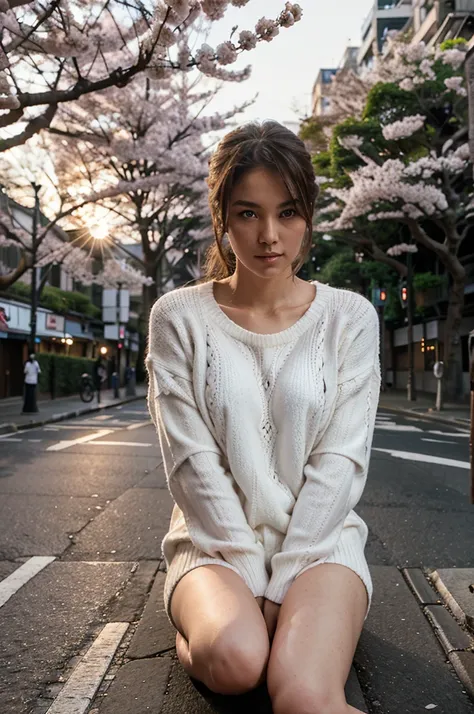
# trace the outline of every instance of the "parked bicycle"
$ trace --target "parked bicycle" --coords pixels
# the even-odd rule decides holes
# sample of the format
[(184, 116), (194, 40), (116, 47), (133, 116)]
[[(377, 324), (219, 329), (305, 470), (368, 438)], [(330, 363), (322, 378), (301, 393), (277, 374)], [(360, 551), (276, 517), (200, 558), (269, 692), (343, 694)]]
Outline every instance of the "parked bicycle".
[(91, 375), (87, 373), (82, 373), (80, 380), (79, 394), (82, 401), (86, 403), (90, 403), (93, 400), (95, 392), (95, 386)]

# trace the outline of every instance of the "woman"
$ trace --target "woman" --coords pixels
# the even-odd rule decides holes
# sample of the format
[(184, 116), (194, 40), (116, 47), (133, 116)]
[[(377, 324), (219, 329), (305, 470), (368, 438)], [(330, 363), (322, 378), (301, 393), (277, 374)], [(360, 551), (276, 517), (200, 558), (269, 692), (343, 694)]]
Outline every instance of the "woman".
[(162, 544), (167, 567), (164, 604), (175, 629), (178, 658), (188, 674), (220, 694), (239, 694), (250, 690), (266, 679), (275, 714), (347, 714), (359, 711), (348, 705), (343, 692), (359, 637), (371, 604), (372, 584), (364, 552), (368, 528), (353, 510), (365, 486), (379, 390), (378, 317), (372, 305), (358, 294), (299, 279), (296, 274), (306, 260), (312, 243), (312, 220), (317, 190), (310, 157), (298, 137), (275, 121), (243, 126), (225, 135), (211, 159), (208, 186), (216, 242), (209, 254), (207, 282), (175, 290), (158, 299), (151, 313), (147, 364), (150, 376), (149, 407), (159, 435), (168, 484), (175, 503), (169, 531)]

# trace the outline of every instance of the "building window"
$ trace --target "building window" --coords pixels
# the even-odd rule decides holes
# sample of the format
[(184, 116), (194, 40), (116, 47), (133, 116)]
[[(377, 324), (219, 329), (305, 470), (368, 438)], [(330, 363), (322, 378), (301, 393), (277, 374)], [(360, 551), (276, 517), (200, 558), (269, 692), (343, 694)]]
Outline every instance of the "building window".
[(337, 71), (338, 70), (322, 70), (322, 83), (325, 84), (330, 84)]

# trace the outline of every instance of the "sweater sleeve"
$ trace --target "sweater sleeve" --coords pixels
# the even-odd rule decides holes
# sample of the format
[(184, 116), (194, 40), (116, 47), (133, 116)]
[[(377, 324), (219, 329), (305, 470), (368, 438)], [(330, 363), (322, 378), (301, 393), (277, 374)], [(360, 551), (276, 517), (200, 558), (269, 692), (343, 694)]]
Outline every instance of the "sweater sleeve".
[(203, 419), (195, 400), (190, 360), (176, 339), (176, 324), (169, 327), (160, 320), (156, 310), (150, 322), (150, 350), (147, 360), (149, 375), (148, 406), (158, 433), (168, 486), (173, 499), (183, 513), (192, 543), (207, 555), (222, 559), (239, 572), (255, 597), (263, 596), (268, 582), (268, 574), (265, 565), (263, 546), (256, 538), (248, 523), (231, 474), (227, 468), (221, 450)]
[(281, 604), (290, 586), (299, 573), (309, 565), (325, 561), (332, 553), (339, 539), (346, 517), (359, 501), (365, 486), (367, 475), (380, 387), (378, 317), (374, 308), (369, 305), (358, 326), (358, 332), (352, 335), (346, 347), (346, 355), (339, 371), (337, 393), (334, 409), (324, 434), (314, 446), (304, 470), (305, 481), (296, 502), (281, 551), (272, 558), (272, 573), (265, 597), (274, 602)]

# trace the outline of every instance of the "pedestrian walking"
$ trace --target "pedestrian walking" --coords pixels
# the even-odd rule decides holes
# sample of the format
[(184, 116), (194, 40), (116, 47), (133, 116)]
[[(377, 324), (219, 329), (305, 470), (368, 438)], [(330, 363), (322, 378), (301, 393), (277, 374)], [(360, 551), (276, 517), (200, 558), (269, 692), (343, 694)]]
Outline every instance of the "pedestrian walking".
[(297, 277), (311, 250), (313, 215), (317, 191), (311, 159), (302, 141), (291, 131), (272, 121), (236, 128), (222, 139), (211, 159), (208, 182), (215, 241), (208, 254), (205, 281), (171, 291), (158, 300), (151, 311), (149, 329), (149, 408), (158, 432), (169, 489), (175, 503), (163, 550), (166, 565), (165, 608), (175, 629), (178, 658), (187, 673), (216, 693), (239, 695), (266, 681), (275, 714), (347, 714), (358, 711), (346, 703), (344, 690), (359, 637), (371, 605), (372, 583), (364, 551), (369, 528), (354, 510), (365, 488), (380, 387), (378, 316), (372, 304), (359, 294)]
[(31, 353), (27, 361), (24, 366), (24, 396), (23, 413), (34, 413), (38, 412), (36, 390), (37, 392), (38, 377), (41, 372), (41, 368), (36, 358), (34, 353)]
[(107, 378), (107, 372), (106, 363), (103, 357), (99, 355), (94, 364), (94, 385), (96, 390), (97, 396), (97, 403), (100, 404), (101, 400), (101, 390), (103, 385)]

